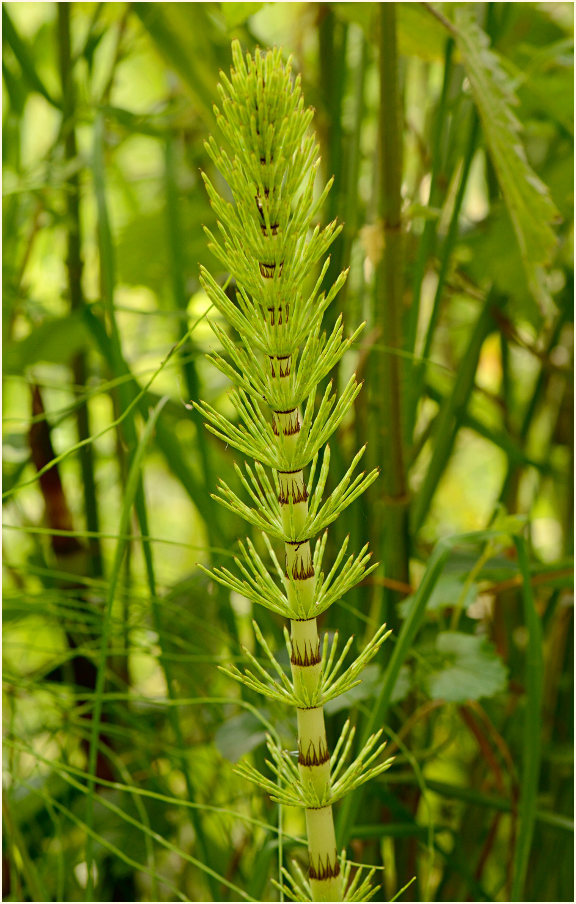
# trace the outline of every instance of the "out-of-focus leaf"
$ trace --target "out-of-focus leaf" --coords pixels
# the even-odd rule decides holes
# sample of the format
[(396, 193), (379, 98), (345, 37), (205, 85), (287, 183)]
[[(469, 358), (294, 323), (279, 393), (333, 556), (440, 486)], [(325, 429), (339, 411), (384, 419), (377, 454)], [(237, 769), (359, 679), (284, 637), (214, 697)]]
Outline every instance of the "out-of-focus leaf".
[[(443, 26), (422, 5), (415, 3), (399, 3), (397, 7), (397, 32), (399, 53), (404, 56), (413, 56), (428, 60), (442, 59), (447, 37)], [(374, 41), (378, 40), (378, 4), (370, 3), (345, 3), (333, 3), (333, 11), (340, 19), (360, 26), (368, 40)]]
[(87, 327), (80, 314), (76, 313), (64, 317), (47, 320), (38, 325), (25, 339), (10, 343), (5, 347), (3, 362), (5, 372), (20, 374), (29, 366), (37, 362), (68, 363), (74, 355), (89, 345), (90, 337)]
[[(464, 265), (472, 278), (482, 285), (488, 280), (502, 296), (506, 298), (516, 321), (526, 320), (537, 328), (541, 320), (540, 310), (533, 295), (530, 290), (524, 265), (518, 245), (515, 239), (515, 232), (506, 208), (502, 203), (493, 206), (490, 216), (465, 238), (465, 243), (471, 249), (470, 260)], [(505, 255), (500, 252), (504, 247), (508, 250)]]
[(398, 48), (401, 55), (414, 56), (427, 60), (443, 59), (446, 41), (446, 33), (441, 23), (428, 12), (422, 3), (398, 3), (397, 7), (398, 13)]
[[(170, 266), (167, 231), (166, 214), (164, 210), (153, 210), (146, 213), (140, 213), (123, 229), (117, 244), (118, 276), (120, 281), (129, 285), (146, 285), (159, 295), (165, 292), (170, 279)], [(193, 291), (197, 288), (198, 268), (199, 262), (207, 264), (212, 262), (204, 238), (202, 223), (209, 219), (211, 215), (207, 204), (203, 203), (202, 189), (198, 189), (198, 194), (193, 203), (187, 201), (181, 205), (181, 214), (185, 239), (182, 244), (184, 250), (183, 277), (187, 290)]]
[(22, 461), (26, 461), (30, 455), (30, 449), (27, 434), (23, 432), (5, 433), (3, 439), (3, 459), (5, 463), (18, 463)]
[(223, 16), (229, 29), (244, 23), (249, 17), (261, 9), (265, 4), (261, 2), (241, 2), (237, 3), (223, 2), (220, 5)]
[(365, 3), (344, 2), (335, 4), (332, 7), (335, 14), (341, 19), (349, 23), (353, 23), (359, 25), (365, 33), (366, 37), (374, 39), (376, 32), (376, 22), (377, 8), (375, 4)]
[(149, 115), (136, 114), (128, 110), (114, 106), (105, 105), (101, 107), (104, 114), (111, 120), (115, 122), (119, 125), (129, 134), (142, 134), (157, 137), (162, 136), (168, 129), (168, 123), (165, 119), (163, 124), (159, 117), (153, 117)]
[(28, 47), (18, 33), (7, 11), (5, 3), (2, 7), (2, 24), (3, 38), (9, 45), (20, 66), (24, 77), (31, 89), (39, 93), (52, 105), (59, 108), (59, 104), (52, 96), (38, 74), (33, 57)]
[(21, 116), (23, 111), (27, 95), (27, 86), (25, 81), (12, 72), (6, 61), (3, 59), (2, 74), (5, 88), (8, 96), (9, 102), (7, 106), (7, 116), (11, 116), (15, 119)]
[[(430, 611), (442, 610), (448, 607), (453, 607), (457, 605), (464, 588), (465, 575), (445, 574), (440, 577), (427, 602), (426, 609)], [(407, 597), (398, 604), (398, 611), (403, 619), (409, 614), (414, 604), (414, 595)], [(464, 610), (474, 601), (478, 588), (473, 582), (467, 590), (463, 606)]]
[(491, 523), (490, 528), (501, 532), (491, 543), (491, 547), (495, 552), (500, 549), (506, 549), (512, 545), (514, 537), (522, 534), (526, 528), (528, 517), (524, 514), (509, 514), (503, 505), (498, 504), (496, 514)]
[(160, 52), (171, 68), (181, 76), (188, 90), (192, 95), (202, 116), (212, 125), (214, 119), (212, 106), (216, 98), (216, 81), (220, 65), (214, 53), (213, 27), (204, 4), (194, 3), (144, 3), (136, 2), (132, 7), (141, 20)]
[(376, 665), (372, 664), (367, 666), (363, 671), (361, 675), (361, 683), (351, 689), (344, 694), (328, 702), (325, 706), (325, 711), (330, 714), (349, 709), (361, 701), (368, 699), (376, 694), (381, 678), (381, 669)]
[(443, 665), (428, 674), (426, 682), (429, 694), (434, 699), (442, 699), (448, 702), (462, 703), (468, 700), (476, 700), (486, 697), (491, 697), (506, 689), (507, 670), (491, 644), (485, 638), (458, 632), (441, 632), (436, 638), (436, 651), (443, 660)]
[(390, 700), (393, 704), (401, 702), (408, 695), (412, 688), (411, 670), (406, 666), (401, 666), (397, 679), (391, 694)]
[(520, 123), (512, 111), (512, 106), (517, 103), (510, 80), (503, 68), (497, 55), (489, 47), (489, 39), (473, 19), (471, 10), (467, 6), (455, 9), (455, 35), (457, 43), (481, 120), (487, 145), (514, 228), (530, 290), (541, 307), (549, 301), (549, 294), (544, 277), (544, 268), (550, 261), (556, 245), (556, 237), (551, 225), (558, 217), (558, 212), (545, 186), (530, 167), (520, 137)]
[(573, 75), (573, 40), (565, 38), (542, 48), (527, 44), (518, 47), (518, 61), (521, 66), (516, 78), (518, 96), (521, 102), (523, 110), (532, 115), (541, 116), (547, 120), (556, 121), (568, 134), (573, 135), (574, 86)]
[(266, 734), (261, 723), (252, 713), (244, 712), (229, 719), (221, 724), (215, 735), (215, 744), (222, 756), (232, 762), (236, 762), (243, 756), (256, 748), (266, 740)]
[[(350, 709), (360, 702), (376, 697), (382, 681), (382, 672), (379, 666), (373, 664), (367, 666), (361, 674), (361, 683), (344, 694), (328, 702), (323, 709), (329, 714)], [(412, 686), (410, 669), (404, 665), (400, 670), (391, 697), (391, 703), (398, 703), (408, 695)]]

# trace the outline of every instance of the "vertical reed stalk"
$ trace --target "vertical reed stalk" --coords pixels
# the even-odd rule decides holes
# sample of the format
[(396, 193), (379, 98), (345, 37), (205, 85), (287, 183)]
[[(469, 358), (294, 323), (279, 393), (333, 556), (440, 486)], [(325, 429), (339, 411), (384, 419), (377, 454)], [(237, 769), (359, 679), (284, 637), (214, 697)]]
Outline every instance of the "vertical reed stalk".
[[(396, 29), (396, 3), (381, 3), (379, 9), (380, 32), (379, 47), (380, 100), (379, 125), (379, 211), (382, 222), (384, 250), (376, 271), (374, 309), (374, 322), (382, 348), (375, 350), (372, 375), (373, 415), (376, 434), (374, 445), (382, 459), (382, 480), (374, 533), (382, 553), (386, 577), (407, 584), (409, 579), (408, 498), (404, 446), (402, 339), (403, 291), (403, 245), (401, 205), (402, 159), (402, 124)], [(380, 595), (376, 595), (371, 615), (376, 621), (380, 621), (381, 605)], [(388, 591), (390, 601), (396, 600), (396, 594)]]

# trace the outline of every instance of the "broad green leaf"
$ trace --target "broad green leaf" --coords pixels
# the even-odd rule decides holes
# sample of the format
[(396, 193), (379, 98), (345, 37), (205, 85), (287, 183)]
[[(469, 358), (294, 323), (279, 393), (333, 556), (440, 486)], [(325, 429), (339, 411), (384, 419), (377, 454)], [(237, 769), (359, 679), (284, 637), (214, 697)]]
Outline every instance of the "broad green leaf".
[(557, 243), (556, 237), (551, 225), (558, 217), (558, 212), (546, 187), (529, 165), (520, 135), (520, 123), (511, 109), (518, 102), (512, 89), (512, 84), (495, 52), (490, 49), (488, 37), (473, 20), (471, 10), (465, 5), (456, 9), (454, 33), (482, 124), (486, 142), (514, 228), (530, 290), (542, 309), (549, 301), (549, 292), (546, 285), (544, 270), (551, 259)]
[(491, 644), (483, 637), (456, 632), (441, 632), (436, 638), (436, 651), (443, 664), (427, 675), (427, 687), (431, 699), (442, 699), (448, 702), (462, 703), (468, 700), (476, 700), (486, 697), (491, 697), (505, 690), (506, 686), (507, 670)]

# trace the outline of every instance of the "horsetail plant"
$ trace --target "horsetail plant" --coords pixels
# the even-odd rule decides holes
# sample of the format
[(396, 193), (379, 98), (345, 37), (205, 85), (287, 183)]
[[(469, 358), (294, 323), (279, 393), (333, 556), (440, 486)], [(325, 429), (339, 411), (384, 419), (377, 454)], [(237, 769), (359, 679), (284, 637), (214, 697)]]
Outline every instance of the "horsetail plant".
[[(356, 339), (362, 327), (344, 339), (341, 315), (327, 338), (321, 329), (323, 315), (347, 278), (343, 272), (326, 292), (321, 289), (328, 266), (327, 250), (341, 228), (335, 221), (323, 228), (311, 226), (330, 189), (331, 180), (317, 196), (314, 190), (319, 163), (317, 139), (310, 129), (313, 111), (304, 107), (299, 76), (292, 80), (290, 60), (284, 66), (279, 49), (244, 58), (238, 41), (233, 42), (231, 79), (221, 73), (221, 108), (215, 108), (216, 119), (230, 151), (220, 148), (212, 137), (205, 146), (230, 189), (234, 201), (224, 200), (206, 174), (203, 178), (218, 222), (218, 236), (206, 229), (211, 249), (234, 279), (237, 290), (234, 302), (203, 267), (200, 280), (213, 305), (235, 330), (235, 340), (216, 322), (211, 325), (227, 356), (215, 353), (209, 358), (237, 386), (231, 396), (239, 416), (239, 427), (206, 403), (196, 405), (207, 421), (208, 430), (255, 462), (236, 469), (249, 501), (245, 502), (223, 481), (215, 498), (261, 531), (272, 564), (271, 573), (250, 538), (241, 544), (236, 573), (220, 566), (209, 572), (219, 583), (290, 621), (290, 632), (283, 628), (292, 671), (289, 678), (254, 622), (254, 630), (268, 668), (246, 650), (250, 667), (243, 672), (231, 665), (226, 674), (271, 700), (297, 709), (298, 761), (268, 738), (270, 777), (262, 775), (252, 765), (241, 764), (236, 771), (268, 792), (275, 802), (305, 809), (309, 856), (308, 878), (297, 868), (296, 878), (283, 869), (283, 891), (293, 900), (332, 901), (367, 901), (376, 890), (370, 883), (374, 871), (350, 879), (350, 865), (337, 850), (332, 805), (362, 783), (386, 770), (392, 761), (381, 761), (380, 731), (369, 738), (355, 759), (347, 765), (355, 733), (347, 721), (330, 756), (322, 706), (357, 685), (364, 666), (373, 658), (388, 635), (382, 625), (354, 663), (344, 667), (353, 637), (340, 650), (338, 636), (319, 638), (317, 618), (374, 569), (367, 548), (348, 556), (346, 539), (330, 568), (323, 568), (328, 526), (377, 478), (377, 471), (355, 474), (364, 450), (360, 450), (331, 494), (323, 501), (330, 461), (328, 441), (350, 409), (361, 388), (353, 375), (338, 396), (330, 383), (317, 400), (317, 387)], [(281, 566), (272, 541), (284, 543), (285, 568)]]

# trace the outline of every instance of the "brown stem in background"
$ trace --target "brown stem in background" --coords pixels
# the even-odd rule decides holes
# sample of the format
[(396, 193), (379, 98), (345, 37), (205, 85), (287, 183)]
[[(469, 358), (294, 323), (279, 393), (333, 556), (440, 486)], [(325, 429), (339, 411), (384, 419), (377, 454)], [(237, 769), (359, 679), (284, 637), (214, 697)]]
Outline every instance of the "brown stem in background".
[[(32, 390), (32, 422), (29, 432), (29, 443), (33, 462), (40, 475), (38, 480), (45, 507), (46, 520), (48, 527), (57, 531), (67, 531), (70, 535), (51, 534), (51, 547), (60, 571), (70, 573), (71, 579), (64, 582), (66, 593), (75, 593), (76, 598), (88, 607), (90, 603), (83, 594), (84, 583), (75, 581), (73, 576), (86, 574), (86, 549), (73, 534), (73, 519), (67, 500), (57, 464), (42, 473), (42, 469), (56, 458), (52, 443), (50, 428), (47, 419), (40, 389), (36, 384)], [(65, 683), (71, 680), (78, 692), (75, 701), (82, 719), (91, 720), (91, 702), (96, 687), (97, 669), (95, 663), (84, 655), (76, 654), (70, 660), (71, 676), (60, 666), (46, 676), (46, 680)], [(111, 781), (116, 777), (107, 758), (99, 750), (95, 776)], [(65, 634), (69, 648), (74, 652), (80, 644), (84, 647), (89, 639), (97, 643), (97, 636), (88, 637), (84, 633), (80, 640), (66, 629)], [(85, 739), (82, 743), (83, 752), (88, 753), (89, 741)], [(102, 739), (108, 746), (113, 747), (111, 739), (103, 735)], [(84, 697), (83, 691), (89, 692)]]

